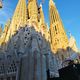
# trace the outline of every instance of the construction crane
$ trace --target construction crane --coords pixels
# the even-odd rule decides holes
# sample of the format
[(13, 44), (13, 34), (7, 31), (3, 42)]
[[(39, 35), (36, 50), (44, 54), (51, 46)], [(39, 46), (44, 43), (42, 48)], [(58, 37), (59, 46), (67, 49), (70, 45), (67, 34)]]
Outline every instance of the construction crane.
[(2, 0), (0, 0), (0, 8), (2, 8), (3, 7)]

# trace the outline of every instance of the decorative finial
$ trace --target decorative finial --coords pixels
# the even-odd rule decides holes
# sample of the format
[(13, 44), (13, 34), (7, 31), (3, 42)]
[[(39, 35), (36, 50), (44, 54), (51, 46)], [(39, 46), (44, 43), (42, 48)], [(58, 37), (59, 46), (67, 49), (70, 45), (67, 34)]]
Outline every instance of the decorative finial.
[(40, 2), (40, 6), (42, 9), (42, 4)]
[(2, 8), (3, 7), (2, 0), (0, 0), (0, 8)]
[(54, 0), (50, 0), (50, 2), (49, 3), (54, 5), (56, 4), (52, 1)]
[(72, 37), (72, 35), (70, 31), (69, 33), (69, 37)]

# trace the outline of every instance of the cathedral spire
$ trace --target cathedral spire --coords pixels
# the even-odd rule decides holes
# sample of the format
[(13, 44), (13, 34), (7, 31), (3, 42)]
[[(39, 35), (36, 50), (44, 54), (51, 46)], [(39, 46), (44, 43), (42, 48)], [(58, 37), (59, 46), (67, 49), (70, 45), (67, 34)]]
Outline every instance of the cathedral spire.
[(54, 0), (50, 0), (49, 2), (49, 6), (50, 5), (54, 6), (56, 4), (52, 1)]
[(52, 1), (54, 0), (50, 0), (49, 5), (49, 9), (51, 14), (52, 13), (51, 15), (50, 13), (50, 24), (51, 24), (60, 20), (60, 17), (57, 9), (54, 2)]
[(25, 25), (27, 21), (27, 13), (26, 0), (19, 0), (19, 1), (16, 8), (12, 19), (11, 26), (11, 30), (12, 36), (15, 32), (15, 31), (19, 29), (19, 27)]
[(9, 19), (5, 25), (4, 30), (4, 31), (2, 32), (7, 33), (9, 28), (10, 28), (11, 20)]
[(38, 22), (38, 7), (37, 0), (28, 0), (28, 8), (29, 18), (31, 21)]
[(39, 13), (40, 11), (40, 24), (39, 22), (41, 32), (44, 38), (48, 41), (49, 40), (48, 36), (49, 38), (48, 27), (45, 22), (44, 13), (42, 8), (42, 4), (40, 4)]
[(2, 33), (2, 25), (0, 25), (0, 37)]
[(6, 37), (11, 23), (11, 22), (10, 18), (5, 25), (3, 32), (0, 38), (0, 46), (4, 44), (5, 44)]
[(69, 46), (73, 51), (78, 52), (78, 47), (77, 49), (76, 41), (74, 37), (75, 36), (72, 36), (71, 32), (70, 34), (69, 45)]
[(42, 4), (40, 4), (40, 22), (41, 24), (45, 24), (44, 13), (43, 14)]
[(27, 21), (27, 13), (26, 0), (19, 0), (16, 8), (11, 22), (10, 28), (7, 35), (7, 40), (5, 41), (8, 41), (11, 36), (15, 34), (15, 32), (20, 28), (18, 27), (26, 25)]
[(68, 45), (68, 39), (65, 31), (61, 20), (58, 12), (54, 2), (52, 1), (54, 0), (50, 0), (49, 4), (50, 18), (50, 29), (51, 43), (51, 47), (53, 52), (55, 53), (60, 49), (66, 49)]

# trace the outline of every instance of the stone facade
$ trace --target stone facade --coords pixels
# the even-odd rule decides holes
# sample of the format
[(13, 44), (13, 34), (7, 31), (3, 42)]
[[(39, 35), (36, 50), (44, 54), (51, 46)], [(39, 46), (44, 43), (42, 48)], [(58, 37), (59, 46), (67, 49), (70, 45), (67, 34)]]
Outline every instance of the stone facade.
[(68, 46), (68, 38), (65, 31), (61, 20), (58, 12), (55, 6), (55, 5), (52, 0), (50, 0), (49, 6), (50, 14), (50, 29), (51, 41), (51, 45), (52, 51), (56, 53), (58, 50), (59, 49), (66, 49)]
[[(63, 25), (58, 12), (54, 3), (52, 0), (50, 0), (49, 4), (50, 22), (50, 29), (48, 26), (45, 22), (44, 14), (43, 12), (42, 5), (38, 6), (37, 0), (28, 0), (28, 4), (26, 6), (26, 0), (19, 0), (19, 1), (15, 10), (12, 20), (9, 20), (5, 26), (4, 30), (1, 34), (0, 39), (0, 79), (3, 80), (47, 80), (47, 72), (49, 69), (50, 73), (50, 77), (55, 77), (59, 76), (58, 71), (58, 69), (62, 68), (62, 63), (66, 58), (70, 56), (70, 52), (71, 54), (76, 51), (75, 50), (70, 42), (71, 42), (72, 38), (69, 42), (66, 33), (63, 27)], [(73, 41), (74, 47), (77, 45)], [(70, 51), (68, 47), (72, 48), (71, 49), (71, 51)]]
[(18, 78), (19, 72), (20, 62), (19, 58), (18, 58), (14, 56), (13, 58), (13, 56), (9, 54), (1, 53), (0, 56), (0, 80), (20, 80)]

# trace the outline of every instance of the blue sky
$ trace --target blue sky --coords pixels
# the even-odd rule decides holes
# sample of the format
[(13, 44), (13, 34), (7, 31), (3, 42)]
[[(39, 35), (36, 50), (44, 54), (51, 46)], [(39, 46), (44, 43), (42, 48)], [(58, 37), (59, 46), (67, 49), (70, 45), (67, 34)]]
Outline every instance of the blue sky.
[[(80, 49), (80, 0), (54, 0), (55, 4), (57, 8), (61, 18), (66, 32), (69, 38), (69, 32), (71, 32), (74, 37), (75, 37), (78, 48)], [(4, 8), (0, 9), (0, 24), (3, 24), (4, 25), (8, 19), (12, 17), (14, 11), (17, 4), (18, 0), (3, 0), (3, 7)], [(45, 17), (46, 24), (47, 22), (49, 25), (49, 0), (45, 0), (44, 4), (43, 5), (43, 9)], [(42, 0), (38, 0), (39, 5), (40, 4)]]

